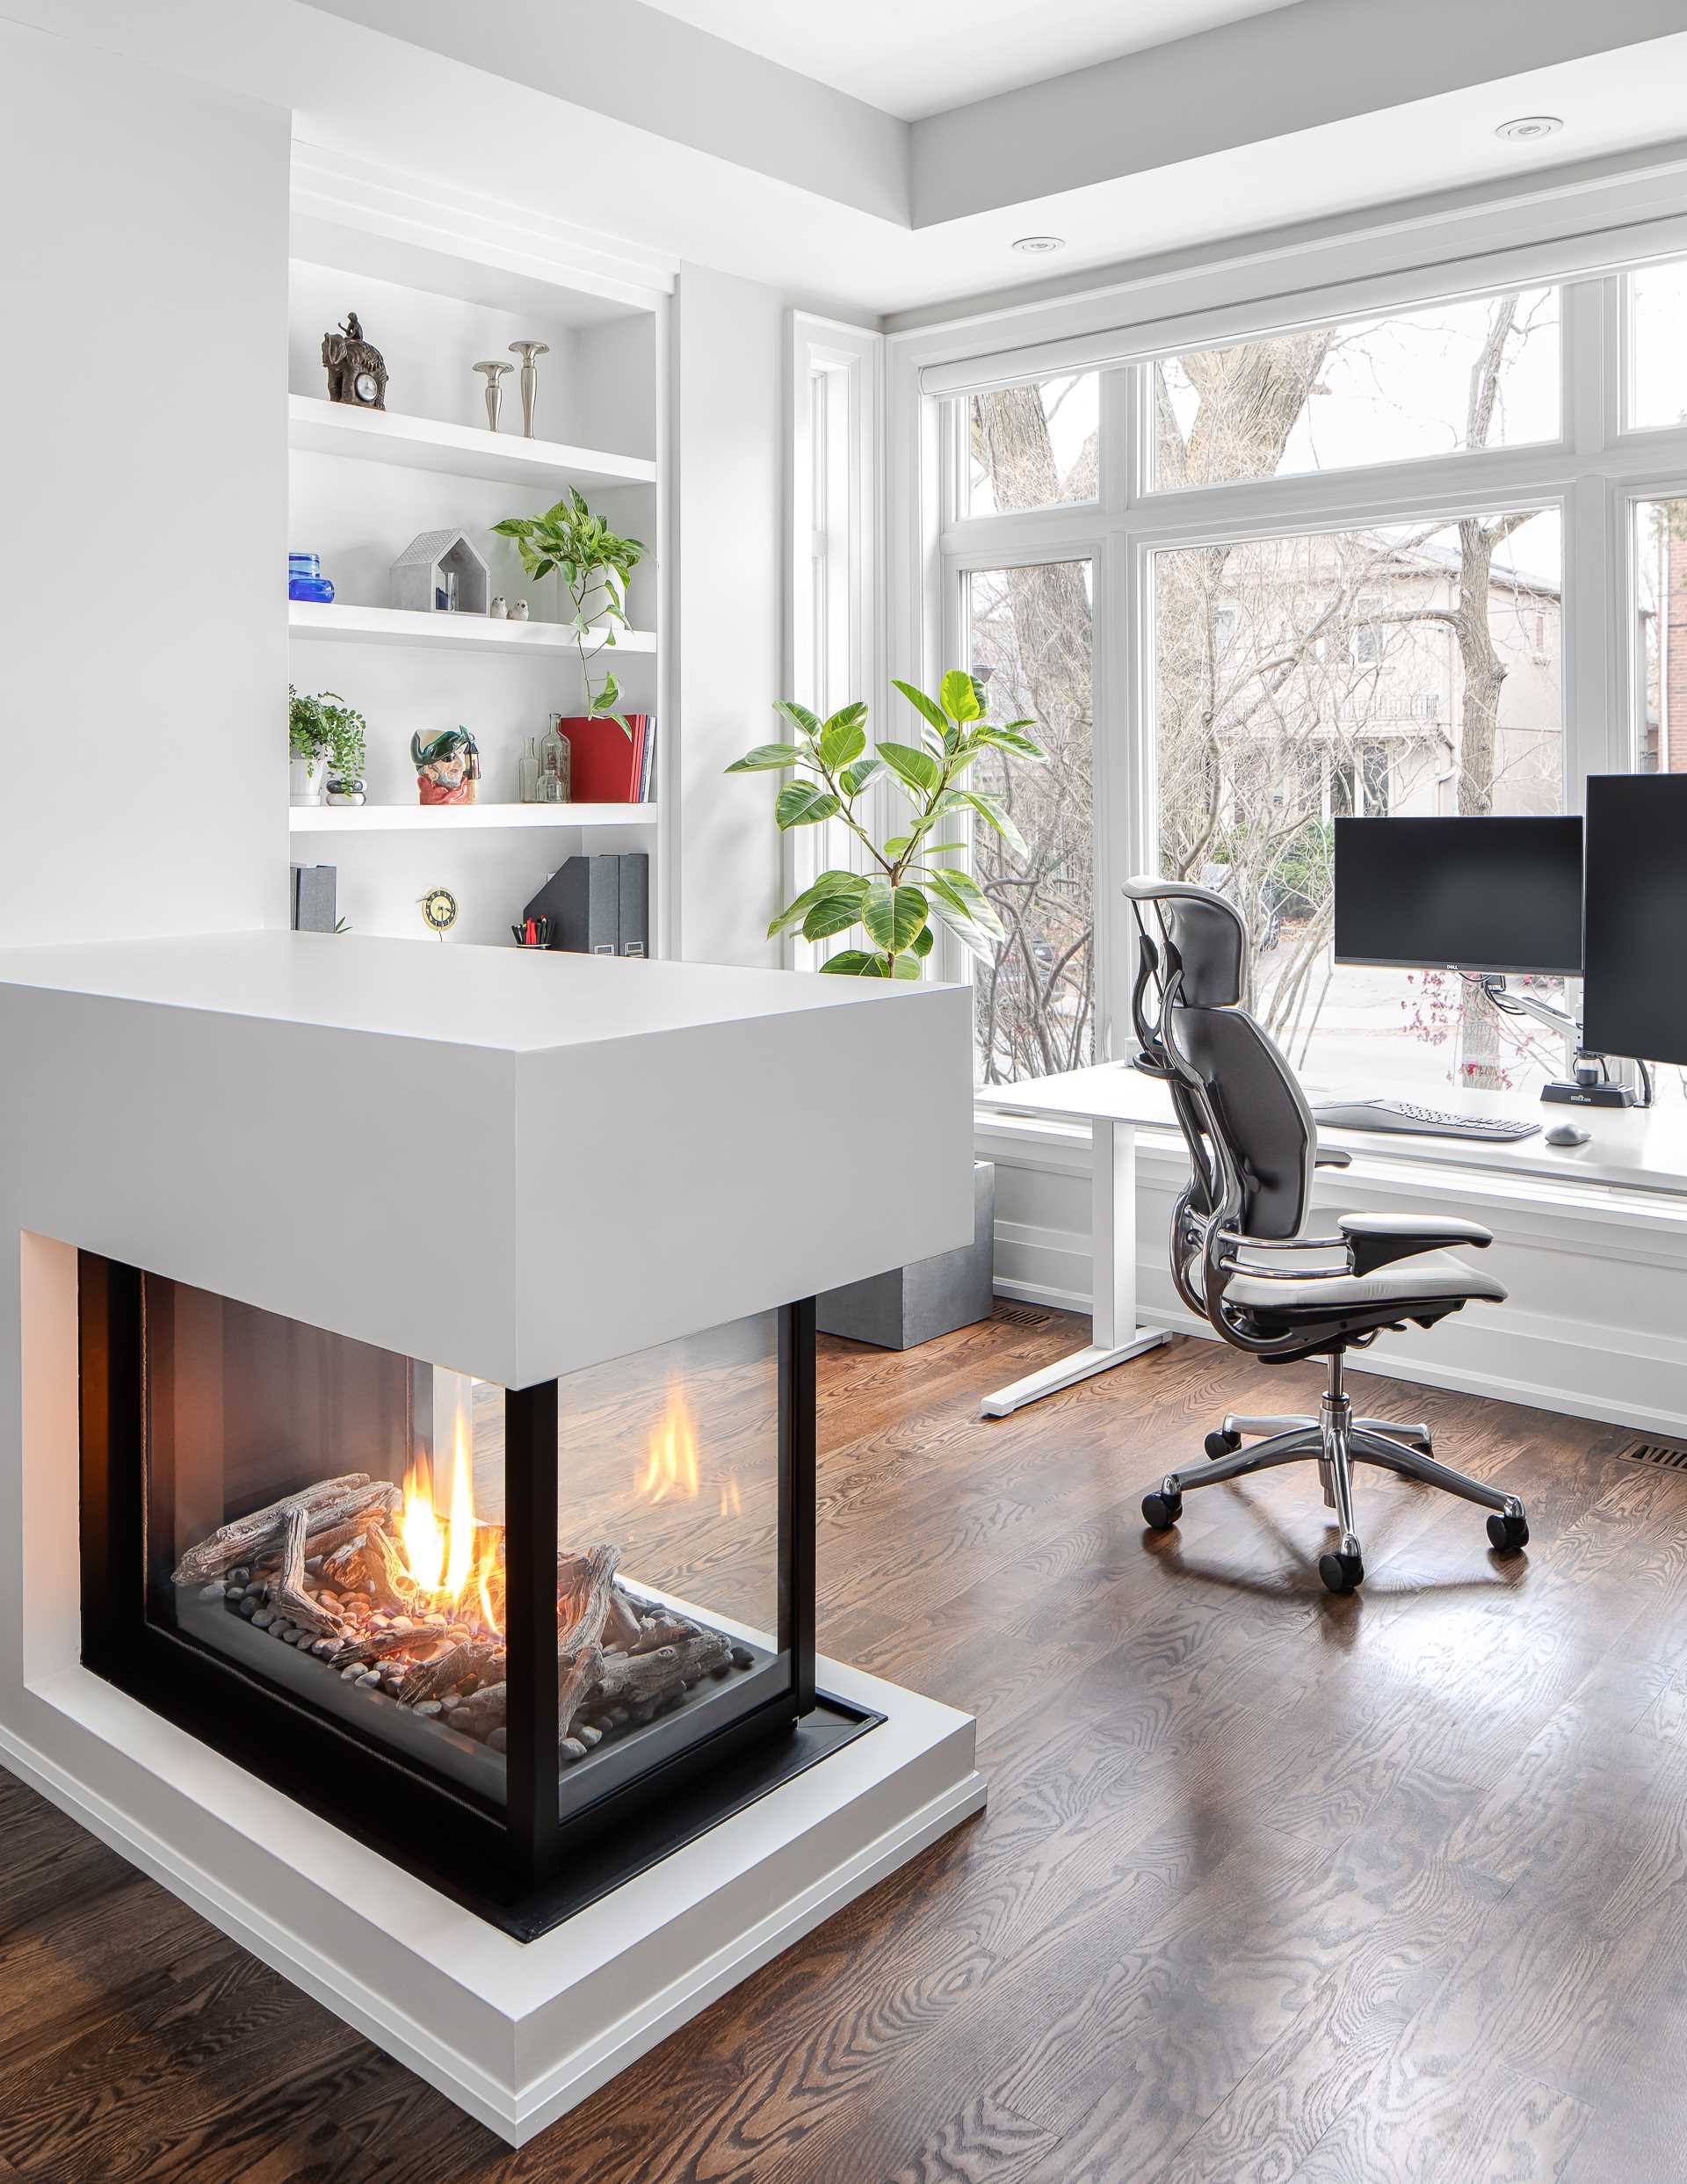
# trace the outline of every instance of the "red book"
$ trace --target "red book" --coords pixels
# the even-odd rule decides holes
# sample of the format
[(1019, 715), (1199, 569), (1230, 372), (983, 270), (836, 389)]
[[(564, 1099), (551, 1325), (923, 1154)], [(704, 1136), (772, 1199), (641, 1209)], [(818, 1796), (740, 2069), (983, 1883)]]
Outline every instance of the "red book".
[(576, 803), (630, 803), (638, 802), (642, 750), (648, 715), (630, 713), (626, 717), (634, 732), (630, 739), (615, 718), (562, 718), (559, 729), (571, 751), (570, 799)]

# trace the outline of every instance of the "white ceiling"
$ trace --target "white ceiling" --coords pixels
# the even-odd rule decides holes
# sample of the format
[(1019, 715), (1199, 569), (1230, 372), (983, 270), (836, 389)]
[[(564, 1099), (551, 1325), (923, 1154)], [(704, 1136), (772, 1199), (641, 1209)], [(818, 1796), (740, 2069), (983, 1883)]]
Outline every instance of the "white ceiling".
[(1293, 4), (1292, 0), (1042, 0), (1034, 8), (1023, 0), (855, 0), (847, 8), (814, 0), (780, 5), (764, 0), (650, 0), (661, 11), (905, 120), (913, 120)]

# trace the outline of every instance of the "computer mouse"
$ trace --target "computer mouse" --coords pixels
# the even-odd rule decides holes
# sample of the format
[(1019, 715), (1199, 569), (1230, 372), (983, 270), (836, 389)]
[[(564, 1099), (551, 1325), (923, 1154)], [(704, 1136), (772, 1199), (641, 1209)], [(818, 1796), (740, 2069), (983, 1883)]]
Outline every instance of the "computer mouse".
[(1551, 1146), (1565, 1148), (1579, 1146), (1589, 1142), (1591, 1132), (1571, 1122), (1564, 1122), (1554, 1126), (1546, 1133), (1545, 1143)]

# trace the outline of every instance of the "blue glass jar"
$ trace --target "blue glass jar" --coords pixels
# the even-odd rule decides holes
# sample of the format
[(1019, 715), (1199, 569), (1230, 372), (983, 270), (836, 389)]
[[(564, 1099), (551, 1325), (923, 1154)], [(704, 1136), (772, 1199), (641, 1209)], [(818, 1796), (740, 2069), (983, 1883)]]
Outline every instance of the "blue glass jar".
[(336, 596), (333, 583), (321, 575), (319, 554), (290, 551), (288, 560), (288, 597), (290, 600), (331, 604)]

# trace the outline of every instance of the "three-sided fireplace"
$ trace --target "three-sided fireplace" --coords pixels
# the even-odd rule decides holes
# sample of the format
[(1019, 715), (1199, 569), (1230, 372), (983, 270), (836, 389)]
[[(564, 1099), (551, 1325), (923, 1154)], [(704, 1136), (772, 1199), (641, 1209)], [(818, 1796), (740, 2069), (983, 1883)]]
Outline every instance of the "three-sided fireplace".
[(879, 1718), (815, 1693), (815, 1397), (813, 1302), (796, 1302), (526, 1388), (503, 1389), (85, 1252), (81, 1257), (83, 1659), (87, 1667), (520, 1938), (531, 1938), (867, 1729)]

